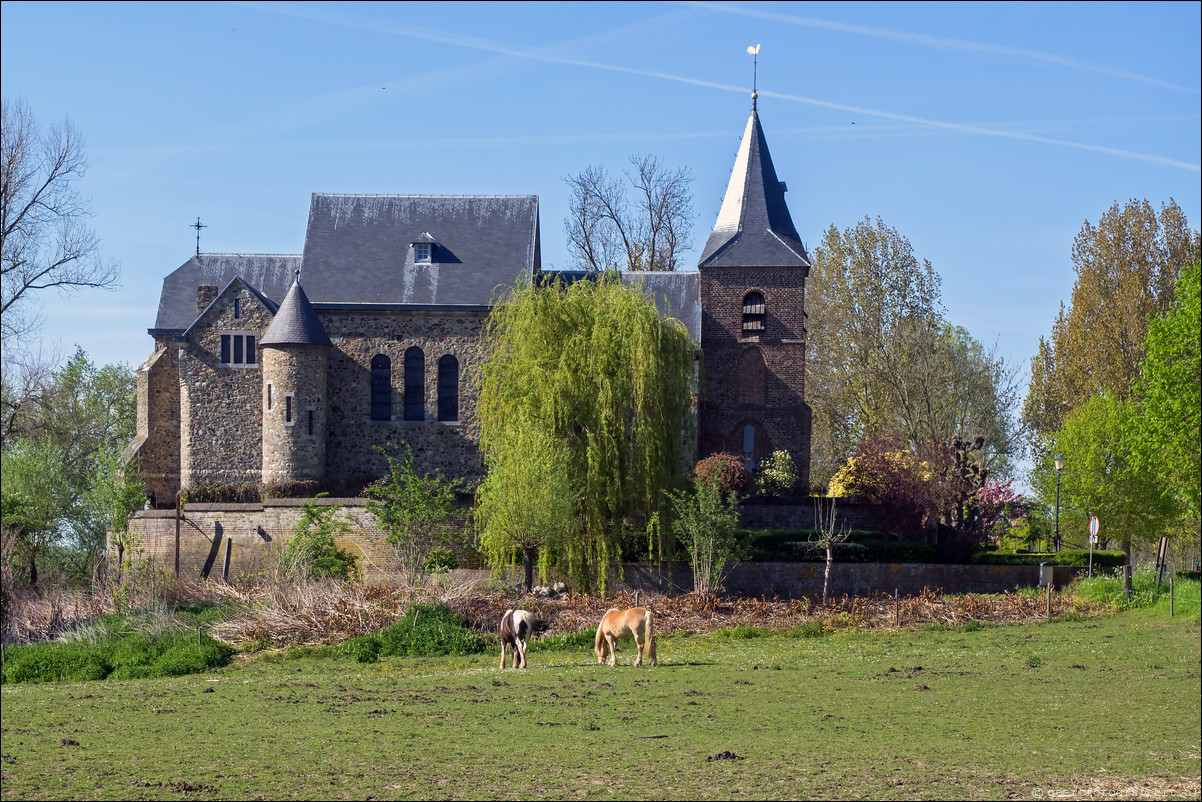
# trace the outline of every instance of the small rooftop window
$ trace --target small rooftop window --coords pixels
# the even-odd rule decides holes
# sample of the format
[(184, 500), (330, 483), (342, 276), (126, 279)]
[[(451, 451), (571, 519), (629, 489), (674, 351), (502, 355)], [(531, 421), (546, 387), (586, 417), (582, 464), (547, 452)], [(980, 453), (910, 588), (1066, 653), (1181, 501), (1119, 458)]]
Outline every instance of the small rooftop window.
[(414, 263), (430, 263), (432, 260), (432, 244), (428, 243), (414, 243)]

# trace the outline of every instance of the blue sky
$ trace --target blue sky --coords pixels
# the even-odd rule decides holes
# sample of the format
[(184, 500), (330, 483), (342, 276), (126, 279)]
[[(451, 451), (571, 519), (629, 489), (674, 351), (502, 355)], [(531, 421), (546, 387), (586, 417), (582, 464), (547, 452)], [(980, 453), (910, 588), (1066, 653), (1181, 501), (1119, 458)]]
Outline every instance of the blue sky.
[(82, 189), (91, 197), (103, 253), (122, 265), (122, 289), (65, 300), (46, 296), (44, 339), (65, 355), (78, 343), (99, 363), (139, 363), (148, 355), (161, 278), (189, 258), (196, 246), (190, 223), (202, 218), (204, 251), (300, 253), (311, 193), (539, 194), (544, 265), (569, 266), (562, 228), (568, 202), (563, 177), (598, 163), (618, 172), (632, 153), (652, 153), (694, 174), (693, 265), (717, 214), (750, 107), (752, 60), (746, 46), (758, 43), (761, 121), (798, 230), (812, 248), (831, 224), (844, 228), (869, 215), (897, 228), (941, 275), (947, 317), (1025, 368), (1072, 286), (1071, 243), (1085, 219), (1095, 221), (1116, 201), (1177, 199), (1194, 228), (1199, 227), (1202, 137), (1199, 3), (745, 3), (280, 3), (2, 3), (2, 94), (26, 99), (43, 123), (67, 115), (85, 136), (91, 167)]

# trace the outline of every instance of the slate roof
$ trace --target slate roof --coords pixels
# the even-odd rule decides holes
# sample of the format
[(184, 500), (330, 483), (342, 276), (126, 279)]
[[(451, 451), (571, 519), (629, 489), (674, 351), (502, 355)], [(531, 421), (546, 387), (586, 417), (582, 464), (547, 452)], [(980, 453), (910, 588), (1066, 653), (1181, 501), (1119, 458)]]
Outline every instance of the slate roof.
[[(620, 271), (620, 277), (624, 284), (641, 286), (652, 297), (661, 316), (675, 318), (684, 325), (694, 342), (700, 342), (701, 322), (700, 276), (697, 271)], [(595, 279), (599, 274), (594, 271), (563, 270), (559, 271), (541, 271), (540, 276), (543, 280), (554, 280), (561, 277), (567, 283), (588, 279)]]
[(332, 343), (300, 284), (298, 279), (293, 284), (281, 304), (271, 323), (260, 339), (259, 346), (297, 344), (332, 346)]
[(784, 198), (785, 186), (777, 178), (754, 103), (717, 220), (700, 258), (698, 268), (730, 266), (795, 267), (808, 270), (810, 262), (793, 223)]
[(164, 278), (156, 320), (152, 333), (183, 333), (197, 318), (196, 302), (197, 286), (211, 283), (221, 290), (238, 277), (258, 292), (274, 310), (283, 299), (301, 264), (300, 255), (224, 254), (201, 254), (193, 257)]
[[(522, 275), (528, 278), (540, 267), (538, 196), (312, 195), (304, 252), (303, 281), (314, 305), (389, 304), (468, 306), (490, 306), (500, 287), (512, 286)], [(434, 241), (432, 263), (414, 264), (412, 244)]]

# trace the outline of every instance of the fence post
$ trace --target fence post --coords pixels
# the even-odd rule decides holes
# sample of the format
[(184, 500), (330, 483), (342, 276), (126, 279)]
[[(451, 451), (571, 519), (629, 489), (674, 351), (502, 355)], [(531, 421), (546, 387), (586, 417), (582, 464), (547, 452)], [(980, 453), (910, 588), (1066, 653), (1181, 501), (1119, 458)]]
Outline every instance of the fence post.
[(1174, 604), (1175, 600), (1174, 593), (1174, 577), (1172, 573), (1170, 573), (1170, 595), (1169, 593), (1170, 600), (1170, 617), (1174, 617)]
[(1046, 607), (1046, 618), (1050, 620), (1052, 609), (1052, 584), (1047, 584)]
[(894, 610), (895, 614), (894, 619), (895, 628), (900, 627), (900, 615), (899, 594), (899, 590), (895, 588), (895, 600)]
[(1125, 597), (1129, 599), (1132, 593), (1132, 569), (1130, 564), (1128, 564), (1123, 566), (1123, 590)]

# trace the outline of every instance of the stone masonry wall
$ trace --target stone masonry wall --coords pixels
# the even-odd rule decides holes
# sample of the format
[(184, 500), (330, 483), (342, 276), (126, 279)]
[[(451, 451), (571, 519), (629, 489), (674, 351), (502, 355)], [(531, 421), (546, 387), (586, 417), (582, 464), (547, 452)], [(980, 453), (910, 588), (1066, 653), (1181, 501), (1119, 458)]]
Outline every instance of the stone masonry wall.
[[(234, 332), (254, 333), (256, 343), (271, 322), (271, 314), (254, 295), (238, 282), (228, 288), (193, 326), (179, 355), (180, 409), (180, 481), (185, 487), (208, 483), (249, 484), (258, 482), (262, 471), (261, 372), (259, 363), (226, 367), (221, 364), (220, 334)], [(234, 317), (236, 299), (239, 317)]]
[[(483, 475), (477, 449), (478, 438), (476, 408), (483, 354), (480, 336), (485, 317), (482, 312), (319, 311), (318, 315), (334, 343), (328, 366), (328, 398), (331, 422), (327, 442), (327, 477), (346, 477), (352, 485), (355, 479), (381, 477), (387, 464), (375, 446), (407, 444), (411, 449), (418, 472), (440, 470), (444, 475), (462, 477), (472, 482)], [(424, 353), (424, 421), (404, 421), (405, 351), (416, 345)], [(371, 421), (371, 359), (378, 354), (389, 356), (392, 372), (392, 420)], [(439, 360), (448, 353), (458, 361), (458, 421), (438, 421)]]
[(148, 493), (157, 504), (170, 504), (179, 488), (180, 464), (180, 391), (178, 367), (178, 348), (169, 337), (158, 337), (156, 341), (156, 351), (139, 368), (136, 375), (138, 412), (136, 437), (127, 453), (127, 457), (136, 457), (144, 476)]
[[(701, 456), (723, 451), (742, 453), (742, 428), (755, 423), (757, 431), (756, 459), (779, 448), (791, 452), (803, 486), (808, 486), (810, 455), (810, 411), (805, 402), (805, 368), (804, 275), (796, 268), (710, 268), (701, 271), (702, 325), (701, 335), (704, 381), (701, 405)], [(759, 291), (765, 299), (765, 313), (762, 333), (744, 333), (742, 305), (746, 293)], [(761, 351), (766, 372), (762, 379), (738, 375), (758, 360), (749, 358), (749, 348)], [(763, 381), (763, 387), (749, 399), (745, 390), (748, 381)]]
[[(180, 574), (187, 578), (223, 578), (227, 551), (230, 557), (229, 582), (271, 578), (280, 553), (301, 513), (301, 500), (278, 500), (260, 504), (189, 504), (184, 507), (180, 525)], [(834, 565), (829, 592), (836, 596), (870, 596), (897, 592), (914, 596), (926, 588), (947, 593), (999, 593), (1039, 585), (1039, 567), (915, 564), (852, 563)], [(778, 563), (748, 562), (735, 567), (725, 582), (728, 592), (745, 597), (814, 598), (822, 595), (824, 563)], [(344, 506), (343, 514), (357, 526), (353, 534), (337, 539), (337, 545), (358, 555), (365, 583), (392, 584), (400, 573), (394, 553), (358, 499), (324, 500)], [(173, 570), (175, 559), (175, 514), (173, 510), (139, 511), (131, 522), (135, 558), (154, 561), (162, 570)], [(657, 594), (676, 595), (692, 591), (692, 576), (686, 563), (663, 568), (626, 564), (619, 588)], [(455, 573), (455, 583), (489, 584), (488, 570), (460, 570)], [(1055, 568), (1055, 584), (1069, 584), (1077, 572), (1072, 568)]]
[(272, 346), (263, 347), (260, 355), (262, 375), (262, 481), (322, 480), (326, 471), (328, 346), (318, 345)]

